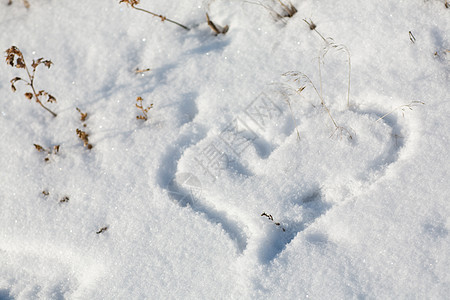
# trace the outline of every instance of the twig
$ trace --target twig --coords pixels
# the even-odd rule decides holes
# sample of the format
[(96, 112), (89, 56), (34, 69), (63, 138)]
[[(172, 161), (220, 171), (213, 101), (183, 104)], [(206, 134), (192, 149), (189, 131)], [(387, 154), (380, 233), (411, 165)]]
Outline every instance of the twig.
[(161, 19), (161, 21), (167, 21), (177, 25), (185, 29), (186, 30), (191, 30), (186, 26), (181, 24), (162, 15), (154, 13), (150, 11), (137, 7), (136, 6), (138, 3), (139, 5), (140, 0), (121, 0), (119, 3), (119, 4), (123, 2), (127, 3), (128, 4), (133, 8), (140, 11), (150, 14)]

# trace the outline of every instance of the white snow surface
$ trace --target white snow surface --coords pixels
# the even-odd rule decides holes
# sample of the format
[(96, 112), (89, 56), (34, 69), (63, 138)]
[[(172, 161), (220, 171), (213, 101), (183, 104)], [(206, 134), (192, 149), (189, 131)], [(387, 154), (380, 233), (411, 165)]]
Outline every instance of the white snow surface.
[[(91, 1), (31, 0), (28, 10), (20, 0), (0, 0), (0, 50), (16, 45), (23, 53), (27, 64), (41, 56), (54, 62), (50, 69), (38, 65), (34, 85), (56, 97), (57, 103), (44, 103), (58, 114), (56, 118), (23, 95), (31, 89), (19, 81), (13, 94), (9, 81), (16, 76), (26, 77), (24, 70), (0, 64), (0, 299), (434, 299), (448, 299), (450, 292), (450, 167), (449, 10), (441, 0), (377, 1), (292, 0), (298, 11), (292, 18), (276, 19), (264, 5), (281, 12), (279, 2), (213, 1), (142, 0), (138, 7), (153, 11), (190, 27), (189, 31), (116, 1)], [(215, 36), (206, 23), (205, 12), (217, 26), (229, 25), (228, 33)], [(146, 121), (135, 118), (141, 114), (135, 105), (139, 95), (145, 107), (153, 103)], [(85, 131), (93, 148), (89, 151), (76, 134), (76, 128)], [(57, 155), (36, 151), (34, 143), (48, 149), (60, 144)], [(305, 77), (282, 76), (293, 71), (307, 75), (314, 87)], [(349, 107), (347, 101), (350, 58), (351, 65)], [(83, 123), (76, 108), (89, 114)], [(318, 26), (311, 31), (305, 20)], [(152, 70), (136, 74), (136, 68)]]

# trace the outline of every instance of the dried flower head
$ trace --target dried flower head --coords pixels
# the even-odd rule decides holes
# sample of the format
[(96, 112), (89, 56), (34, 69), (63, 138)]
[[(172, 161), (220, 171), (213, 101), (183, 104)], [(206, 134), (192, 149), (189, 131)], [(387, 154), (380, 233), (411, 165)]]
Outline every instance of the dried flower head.
[(121, 0), (119, 3), (119, 4), (123, 2), (132, 6), (133, 8), (136, 4), (137, 6), (140, 2), (140, 0)]
[(89, 150), (93, 148), (92, 144), (89, 143), (88, 136), (89, 136), (86, 132), (79, 129), (76, 129), (76, 132), (78, 136), (83, 142), (85, 147), (87, 147)]
[(140, 97), (137, 97), (135, 106), (142, 111), (142, 115), (135, 116), (137, 117), (135, 118), (146, 121), (148, 120), (148, 116), (147, 114), (150, 109), (153, 108), (153, 104), (152, 104), (146, 108), (143, 107), (143, 98), (139, 96)]
[(15, 82), (22, 81), (31, 88), (31, 91), (24, 93), (25, 97), (30, 100), (34, 98), (36, 102), (49, 112), (55, 117), (58, 116), (41, 102), (44, 100), (42, 98), (47, 98), (47, 102), (53, 103), (56, 102), (56, 98), (42, 89), (37, 93), (34, 84), (35, 76), (37, 67), (41, 64), (45, 65), (48, 69), (53, 63), (49, 60), (45, 60), (41, 58), (32, 61), (31, 66), (32, 67), (31, 71), (27, 66), (22, 52), (15, 46), (11, 46), (10, 48), (6, 50), (6, 63), (12, 67), (20, 69), (24, 69), (28, 80), (20, 77), (15, 77), (10, 80), (12, 92), (16, 92)]
[(82, 122), (86, 121), (87, 115), (89, 114), (85, 113), (83, 113), (77, 106), (76, 110), (80, 113), (80, 119)]

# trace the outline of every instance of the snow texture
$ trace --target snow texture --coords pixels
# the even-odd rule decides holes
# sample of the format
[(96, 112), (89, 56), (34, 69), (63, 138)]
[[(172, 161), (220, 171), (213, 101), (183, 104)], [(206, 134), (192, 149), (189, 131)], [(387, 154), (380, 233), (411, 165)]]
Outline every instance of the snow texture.
[[(291, 1), (298, 11), (293, 17), (277, 18), (283, 11), (278, 1), (142, 1), (137, 7), (156, 12), (189, 27), (190, 31), (116, 1), (87, 1), (30, 0), (29, 9), (20, 0), (0, 0), (0, 49), (16, 46), (22, 51), (27, 64), (41, 56), (54, 62), (50, 69), (38, 65), (34, 84), (55, 96), (57, 103), (44, 103), (59, 115), (55, 117), (22, 95), (31, 88), (19, 81), (13, 94), (9, 81), (16, 76), (25, 77), (25, 70), (0, 64), (0, 299), (7, 299), (401, 299), (446, 299), (450, 293), (450, 184), (450, 124), (449, 11), (441, 0), (381, 1)], [(230, 26), (226, 34), (215, 35), (206, 22), (206, 11), (217, 26)], [(137, 97), (142, 97), (144, 108), (152, 104), (147, 121), (135, 118), (143, 113), (135, 106)], [(85, 131), (93, 148), (89, 150), (77, 136), (76, 129)], [(33, 143), (53, 152), (38, 152)], [(83, 122), (77, 109), (88, 114)]]

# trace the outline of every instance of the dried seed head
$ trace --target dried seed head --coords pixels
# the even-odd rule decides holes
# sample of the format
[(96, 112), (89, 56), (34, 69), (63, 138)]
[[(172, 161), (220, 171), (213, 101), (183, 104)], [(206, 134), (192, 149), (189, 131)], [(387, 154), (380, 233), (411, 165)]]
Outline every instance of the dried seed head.
[(47, 68), (50, 68), (53, 63), (49, 60), (46, 60), (42, 62)]
[(19, 77), (17, 77), (13, 78), (10, 82), (11, 82), (11, 88), (14, 93), (16, 90), (15, 85), (14, 87), (14, 83), (20, 80), (23, 80)]
[[(87, 113), (83, 113), (77, 106), (76, 110), (80, 113), (80, 119), (83, 123), (86, 119), (88, 114)], [(85, 123), (84, 126), (85, 127), (86, 127)]]
[(6, 58), (6, 60), (7, 64), (8, 64), (13, 67), (14, 65), (14, 54), (10, 53), (12, 54), (8, 54)]
[(119, 3), (119, 4), (123, 2), (128, 4), (132, 6), (132, 7), (139, 4), (140, 2), (140, 0), (121, 0)]
[(45, 150), (43, 147), (37, 144), (33, 144), (35, 147), (37, 151), (42, 152)]
[(29, 92), (28, 92), (24, 94), (27, 99), (31, 100), (33, 98), (33, 94)]
[(5, 51), (8, 54), (12, 54), (21, 56), (22, 54), (20, 50), (15, 46), (11, 46), (10, 48)]
[(16, 63), (15, 67), (18, 68), (23, 68), (23, 70), (26, 66), (24, 61), (22, 57), (18, 57), (16, 61)]
[(53, 103), (57, 101), (56, 100), (53, 95), (48, 94), (48, 98), (47, 102)]
[(69, 202), (69, 197), (67, 196), (63, 197), (59, 202), (62, 203)]
[(37, 61), (33, 60), (31, 65), (34, 69), (40, 64), (43, 59), (44, 58), (39, 58)]

